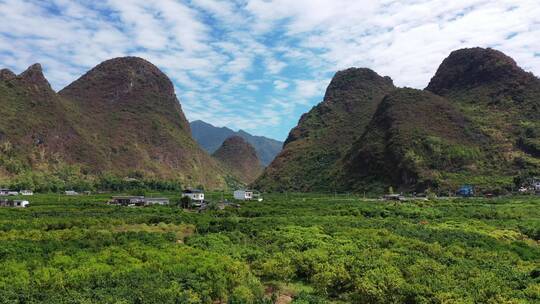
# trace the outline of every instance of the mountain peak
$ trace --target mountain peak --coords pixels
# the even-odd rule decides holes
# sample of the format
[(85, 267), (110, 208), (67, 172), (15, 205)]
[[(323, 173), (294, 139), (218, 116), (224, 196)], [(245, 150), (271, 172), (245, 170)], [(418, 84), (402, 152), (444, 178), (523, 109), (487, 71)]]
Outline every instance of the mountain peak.
[(102, 62), (60, 92), (63, 95), (79, 97), (96, 102), (100, 101), (108, 103), (125, 102), (132, 102), (141, 98), (133, 98), (138, 97), (142, 94), (155, 94), (162, 97), (169, 97), (168, 99), (176, 99), (173, 85), (169, 78), (160, 70), (156, 66), (144, 59), (137, 57), (118, 57)]
[(242, 145), (247, 145), (251, 146), (248, 142), (244, 140), (245, 139), (239, 136), (235, 135), (229, 137), (224, 141), (222, 146)]
[(51, 85), (44, 76), (41, 64), (35, 63), (28, 68), (22, 73), (17, 77), (21, 80), (28, 85), (32, 86), (36, 89), (48, 90), (52, 91)]
[(393, 87), (393, 82), (391, 78), (387, 76), (381, 76), (372, 70), (367, 68), (353, 68), (355, 67), (342, 70), (337, 72), (332, 79), (326, 91), (324, 99), (326, 101), (338, 98), (344, 97), (351, 92), (357, 93), (359, 90), (370, 91), (374, 87)]
[(217, 159), (223, 163), (227, 167), (241, 180), (246, 183), (249, 183), (255, 180), (262, 171), (262, 166), (257, 156), (256, 149), (243, 138), (235, 135), (227, 138), (220, 147), (213, 155)]
[(221, 146), (226, 139), (232, 136), (239, 136), (243, 138), (255, 148), (257, 155), (264, 166), (269, 165), (270, 163), (281, 150), (282, 142), (262, 136), (251, 135), (243, 130), (240, 130), (236, 132), (226, 127), (217, 127), (200, 120), (195, 120), (190, 123), (193, 137), (208, 153), (212, 154)]
[(484, 48), (476, 47), (457, 50), (452, 52), (441, 64), (426, 89), (440, 95), (445, 95), (452, 91), (469, 89), (485, 85), (517, 83), (529, 82), (535, 76), (526, 72), (518, 66), (516, 62), (510, 57), (499, 51), (489, 48)]
[(12, 70), (6, 69), (0, 69), (0, 80), (8, 80), (12, 79), (16, 77), (16, 74), (11, 71)]

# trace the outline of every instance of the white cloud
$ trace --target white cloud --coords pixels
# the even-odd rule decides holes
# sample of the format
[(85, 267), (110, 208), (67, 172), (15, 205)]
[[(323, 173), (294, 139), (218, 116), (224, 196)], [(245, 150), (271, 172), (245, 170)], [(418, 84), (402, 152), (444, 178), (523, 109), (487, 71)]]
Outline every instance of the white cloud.
[(329, 82), (328, 80), (295, 80), (295, 86), (296, 88), (294, 93), (294, 97), (298, 103), (306, 103), (306, 100), (313, 97), (322, 96)]
[(540, 31), (540, 7), (537, 0), (304, 0), (213, 0), (111, 0), (101, 1), (79, 0), (0, 0), (0, 63), (18, 73), (34, 62), (41, 62), (50, 81), (56, 89), (60, 89), (103, 60), (118, 56), (133, 55), (144, 57), (158, 66), (173, 80), (187, 116), (191, 119), (202, 119), (218, 125), (225, 125), (283, 138), (302, 113), (321, 100), (330, 78), (335, 71), (353, 66), (373, 68), (378, 74), (391, 76), (397, 85), (424, 88), (440, 63), (452, 50), (471, 46), (493, 47), (510, 55), (525, 69), (540, 75)]
[(275, 88), (278, 90), (283, 90), (289, 87), (289, 83), (281, 80), (275, 80), (273, 83)]

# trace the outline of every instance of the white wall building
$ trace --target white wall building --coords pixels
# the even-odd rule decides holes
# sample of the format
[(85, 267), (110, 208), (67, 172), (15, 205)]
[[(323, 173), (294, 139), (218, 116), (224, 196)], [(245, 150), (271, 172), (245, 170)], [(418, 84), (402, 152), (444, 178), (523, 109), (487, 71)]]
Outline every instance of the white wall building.
[(20, 193), (20, 195), (27, 196), (31, 196), (33, 195), (33, 191), (31, 190), (22, 190), (18, 193)]
[(167, 198), (145, 198), (145, 205), (169, 205), (169, 199)]
[(260, 194), (258, 191), (250, 190), (235, 190), (233, 194), (235, 200), (255, 200), (262, 201), (262, 197), (261, 199)]
[(29, 206), (29, 201), (23, 200), (12, 200), (2, 199), (4, 200), (0, 200), (0, 207), (7, 207), (24, 208)]
[(190, 197), (192, 201), (204, 201), (205, 195), (204, 197), (204, 193), (202, 190), (194, 189), (187, 189), (182, 192), (182, 197)]
[(28, 206), (29, 205), (29, 201), (25, 200), (16, 200), (18, 201), (14, 201), (15, 207), (19, 207), (24, 208)]

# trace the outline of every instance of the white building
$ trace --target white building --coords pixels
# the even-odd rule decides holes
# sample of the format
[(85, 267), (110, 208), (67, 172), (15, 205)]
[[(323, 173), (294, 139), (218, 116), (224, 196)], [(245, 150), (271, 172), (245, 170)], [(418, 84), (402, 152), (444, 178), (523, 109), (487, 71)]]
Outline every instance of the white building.
[(169, 199), (167, 198), (145, 198), (145, 205), (169, 205)]
[(258, 191), (250, 190), (235, 190), (233, 194), (234, 195), (234, 199), (239, 200), (255, 200), (262, 201), (262, 197), (261, 199), (260, 194)]
[(182, 197), (187, 197), (191, 198), (192, 201), (200, 201), (200, 202), (204, 201), (204, 193), (202, 190), (194, 189), (187, 189), (182, 192)]
[(65, 190), (65, 195), (71, 196), (78, 195), (79, 193), (75, 191), (71, 190), (67, 190), (66, 192)]
[(28, 207), (29, 203), (29, 201), (23, 200), (10, 200), (2, 199), (4, 200), (0, 200), (0, 207), (8, 207), (23, 208)]
[(27, 196), (31, 196), (33, 195), (33, 191), (31, 190), (22, 190), (18, 193), (20, 193), (20, 195)]
[(14, 201), (15, 208), (16, 207), (24, 208), (27, 207), (29, 205), (29, 201), (25, 200), (18, 200)]

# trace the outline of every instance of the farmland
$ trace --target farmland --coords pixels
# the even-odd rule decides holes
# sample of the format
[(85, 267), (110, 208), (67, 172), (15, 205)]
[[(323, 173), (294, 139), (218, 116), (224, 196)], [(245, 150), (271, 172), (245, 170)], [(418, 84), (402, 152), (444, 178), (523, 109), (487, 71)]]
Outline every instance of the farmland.
[[(31, 207), (24, 209), (0, 208), (0, 303), (288, 303), (426, 303), (539, 303), (540, 296), (540, 198), (532, 196), (511, 198), (438, 200), (409, 202), (386, 202), (364, 199), (350, 195), (286, 194), (266, 195), (264, 202), (245, 202), (238, 208), (190, 213), (172, 205), (138, 208), (103, 205), (112, 194), (70, 197), (53, 194), (42, 194), (31, 197)], [(176, 193), (154, 193), (176, 201), (180, 198)], [(206, 195), (211, 200), (219, 199), (222, 193), (211, 193)]]

